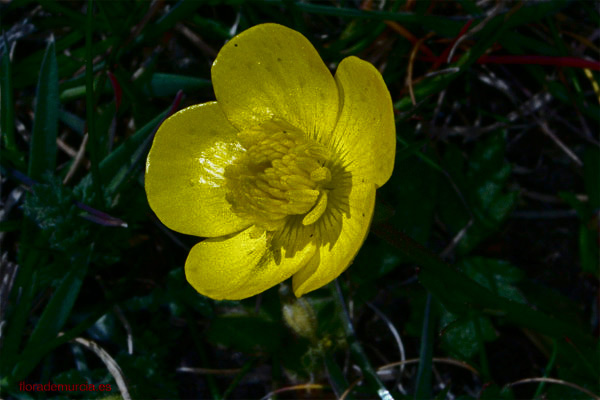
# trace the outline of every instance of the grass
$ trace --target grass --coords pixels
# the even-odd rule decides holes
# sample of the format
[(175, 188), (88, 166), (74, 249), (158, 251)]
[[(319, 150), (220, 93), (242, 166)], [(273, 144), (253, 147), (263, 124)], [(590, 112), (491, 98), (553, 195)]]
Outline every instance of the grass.
[[(0, 129), (1, 212), (0, 219), (0, 388), (3, 398), (199, 398), (206, 399), (315, 398), (490, 398), (599, 398), (598, 321), (600, 171), (599, 8), (591, 1), (524, 2), (428, 1), (295, 1), (63, 2), (18, 0), (0, 5)], [(394, 175), (379, 191), (371, 234), (352, 265), (329, 290), (317, 290), (296, 304), (286, 283), (247, 300), (216, 302), (197, 294), (185, 281), (183, 267), (188, 251), (199, 239), (172, 232), (162, 225), (149, 208), (143, 186), (144, 163), (154, 131), (169, 114), (189, 105), (215, 100), (210, 81), (210, 67), (221, 46), (235, 34), (263, 22), (277, 22), (304, 33), (331, 68), (351, 54), (372, 62), (382, 73), (394, 101), (397, 132), (397, 154)], [(19, 385), (44, 383), (110, 385), (110, 391), (26, 391)], [(294, 326), (281, 310), (307, 309), (312, 322), (308, 331)]]

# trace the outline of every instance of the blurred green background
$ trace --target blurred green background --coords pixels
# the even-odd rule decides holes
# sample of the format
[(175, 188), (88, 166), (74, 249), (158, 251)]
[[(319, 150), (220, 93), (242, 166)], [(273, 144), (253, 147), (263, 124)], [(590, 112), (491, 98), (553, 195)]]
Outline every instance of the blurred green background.
[[(599, 392), (598, 313), (599, 178), (600, 24), (598, 1), (353, 1), (241, 0), (177, 1), (25, 1), (0, 2), (1, 171), (0, 252), (0, 397), (11, 399), (79, 398), (312, 399), (386, 399), (382, 384), (395, 399), (597, 398)], [(374, 64), (382, 73), (394, 101), (397, 130), (397, 164), (392, 179), (379, 191), (372, 231), (353, 264), (334, 284), (296, 300), (286, 283), (248, 300), (215, 302), (196, 293), (185, 281), (183, 266), (189, 249), (199, 240), (167, 230), (149, 209), (143, 186), (143, 170), (153, 133), (167, 115), (188, 105), (214, 100), (209, 69), (221, 46), (237, 33), (263, 22), (277, 22), (304, 33), (334, 72), (339, 60), (353, 54)], [(69, 391), (39, 392), (19, 390), (19, 383), (47, 384), (111, 384), (111, 391)]]

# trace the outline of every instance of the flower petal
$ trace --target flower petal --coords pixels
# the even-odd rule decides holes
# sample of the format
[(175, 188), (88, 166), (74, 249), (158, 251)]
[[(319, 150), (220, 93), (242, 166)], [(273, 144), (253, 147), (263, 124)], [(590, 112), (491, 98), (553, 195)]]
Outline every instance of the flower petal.
[(270, 234), (264, 231), (260, 232), (257, 227), (251, 227), (237, 234), (226, 237), (206, 239), (193, 247), (186, 261), (185, 269), (187, 281), (200, 293), (217, 300), (225, 299), (234, 300), (246, 298), (264, 291), (288, 278), (308, 262), (315, 252), (315, 244), (309, 244), (301, 250), (295, 253), (293, 257), (287, 257), (284, 248), (275, 248), (271, 247)]
[(182, 233), (200, 236), (215, 237), (237, 232), (249, 226), (249, 222), (241, 219), (232, 212), (225, 196), (223, 172), (226, 165), (230, 164), (242, 150), (237, 139), (237, 131), (226, 119), (216, 102), (212, 102), (189, 107), (173, 115), (163, 123), (156, 134), (153, 144), (147, 159), (145, 185), (149, 204), (162, 222), (169, 228)]
[[(340, 93), (341, 113), (333, 134), (330, 139), (333, 145), (342, 156), (342, 160), (353, 175), (364, 177), (366, 181), (381, 186), (390, 178), (393, 169), (396, 144), (394, 115), (390, 94), (380, 74), (374, 66), (356, 57), (347, 57), (339, 64), (335, 77)], [(327, 137), (321, 141), (327, 143)]]
[(240, 130), (256, 126), (275, 117), (283, 120), (302, 130), (311, 137), (324, 133), (329, 134), (334, 128), (338, 113), (338, 90), (331, 74), (310, 42), (302, 34), (283, 26), (270, 23), (252, 27), (233, 38), (221, 49), (212, 67), (212, 79), (216, 98), (230, 122)]
[(306, 266), (298, 271), (293, 277), (293, 286), (294, 292), (297, 297), (321, 287), (335, 279), (348, 267), (360, 248), (366, 237), (368, 232), (374, 208), (376, 187), (372, 184), (360, 185), (354, 184), (349, 196), (349, 214), (341, 214), (339, 223), (342, 224), (339, 236), (332, 246), (323, 244)]

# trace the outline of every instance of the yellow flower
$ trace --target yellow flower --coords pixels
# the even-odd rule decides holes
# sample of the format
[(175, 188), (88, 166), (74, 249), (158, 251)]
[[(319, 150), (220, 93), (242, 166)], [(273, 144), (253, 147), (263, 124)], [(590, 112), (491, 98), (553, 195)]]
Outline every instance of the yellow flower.
[(150, 206), (167, 227), (182, 233), (209, 238), (192, 247), (185, 266), (187, 280), (200, 293), (215, 299), (242, 299), (258, 294), (293, 275), (293, 290), (297, 297), (331, 282), (348, 267), (367, 235), (374, 207), (375, 191), (388, 180), (392, 172), (395, 153), (395, 128), (390, 95), (379, 72), (369, 63), (352, 56), (340, 62), (334, 78), (308, 40), (298, 32), (277, 24), (262, 24), (249, 29), (230, 40), (220, 51), (212, 67), (212, 80), (217, 101), (191, 106), (171, 116), (159, 128), (147, 159), (145, 185)]

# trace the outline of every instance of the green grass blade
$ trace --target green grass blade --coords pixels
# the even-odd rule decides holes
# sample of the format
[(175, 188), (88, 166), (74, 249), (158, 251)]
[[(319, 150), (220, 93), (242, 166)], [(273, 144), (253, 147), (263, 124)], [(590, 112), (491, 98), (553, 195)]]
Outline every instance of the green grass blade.
[(115, 194), (121, 186), (128, 178), (132, 173), (136, 163), (141, 160), (143, 156), (142, 152), (147, 152), (148, 148), (146, 141), (152, 133), (168, 113), (162, 113), (143, 127), (126, 142), (115, 151), (101, 164), (103, 176), (108, 177), (109, 171), (113, 172), (108, 187), (109, 193)]
[(86, 120), (89, 142), (87, 148), (90, 155), (92, 183), (95, 193), (97, 197), (96, 201), (99, 205), (103, 200), (102, 187), (102, 183), (99, 168), (99, 141), (95, 125), (95, 111), (93, 57), (93, 45), (92, 41), (93, 21), (93, 0), (89, 0), (87, 7), (86, 30), (85, 39), (86, 61), (86, 71), (85, 75), (86, 81)]
[[(74, 262), (71, 270), (63, 279), (55, 293), (45, 308), (39, 319), (23, 352), (31, 355), (31, 357), (42, 357), (37, 353), (33, 353), (28, 349), (40, 347), (46, 342), (50, 341), (56, 338), (66, 322), (70, 314), (80, 290), (86, 273), (88, 264), (86, 259), (79, 262)], [(12, 372), (13, 381), (18, 381), (24, 378), (30, 372), (20, 368), (18, 364)]]
[(182, 19), (190, 17), (196, 14), (195, 12), (199, 7), (203, 5), (203, 2), (187, 0), (180, 0), (169, 11), (154, 24), (146, 30), (142, 36), (151, 36), (155, 37), (172, 28), (176, 23)]
[[(35, 180), (41, 180), (44, 173), (53, 173), (55, 169), (57, 148), (56, 141), (58, 129), (59, 88), (58, 81), (58, 66), (54, 39), (51, 38), (44, 55), (39, 73), (36, 95), (36, 103), (29, 156), (28, 175)], [(35, 227), (31, 221), (24, 219), (21, 234), (21, 242), (18, 259), (21, 266), (14, 289), (22, 289), (21, 298), (7, 325), (7, 332), (3, 345), (3, 360), (8, 360), (5, 368), (9, 368), (19, 349), (21, 341), (35, 293), (36, 270), (37, 266), (45, 263), (45, 256), (38, 249), (44, 247), (44, 239), (38, 235)]]
[[(144, 151), (145, 147), (145, 142), (159, 124), (169, 113), (170, 109), (158, 115), (127, 139), (118, 147), (107, 156), (100, 164), (100, 173), (103, 179), (107, 184), (108, 192), (114, 194), (125, 181), (133, 170), (134, 162), (139, 158), (140, 152)], [(78, 189), (83, 190), (91, 185), (91, 175), (86, 175), (78, 185)]]
[(425, 308), (424, 315), (421, 338), (420, 356), (420, 360), (418, 368), (414, 399), (432, 399), (432, 368), (433, 352), (434, 330), (434, 318), (432, 318), (432, 312), (431, 303), (432, 297), (430, 293), (427, 296), (427, 300)]
[(56, 165), (56, 158), (57, 148), (56, 141), (58, 129), (59, 88), (58, 85), (58, 66), (56, 56), (54, 38), (50, 39), (41, 67), (38, 80), (35, 113), (32, 133), (28, 173), (29, 177), (35, 180), (40, 180), (45, 172), (53, 173)]
[[(88, 316), (71, 329), (67, 331), (62, 335), (42, 343), (38, 346), (28, 346), (26, 350), (21, 354), (14, 370), (19, 372), (20, 376), (15, 375), (10, 378), (14, 381), (21, 381), (21, 377), (27, 376), (36, 366), (41, 358), (53, 349), (63, 344), (68, 342), (81, 334), (92, 326), (96, 321), (109, 312), (114, 306), (114, 301), (106, 300), (95, 308)], [(8, 383), (6, 378), (5, 380), (0, 381), (0, 384)]]
[(14, 131), (14, 104), (12, 84), (12, 74), (8, 43), (4, 37), (4, 44), (5, 50), (2, 56), (0, 74), (0, 88), (1, 92), (0, 96), (0, 116), (1, 122), (0, 126), (3, 145), (8, 149), (12, 151), (17, 151), (15, 140)]
[(26, 264), (23, 264), (18, 273), (16, 281), (13, 290), (20, 290), (20, 300), (7, 321), (6, 331), (3, 336), (3, 344), (0, 348), (0, 358), (2, 361), (0, 368), (1, 375), (8, 376), (16, 358), (22, 340), (24, 328), (27, 322), (34, 297), (34, 288), (36, 280), (36, 272), (32, 271), (34, 262), (40, 261), (38, 257), (39, 253), (31, 253), (34, 255), (29, 257)]

